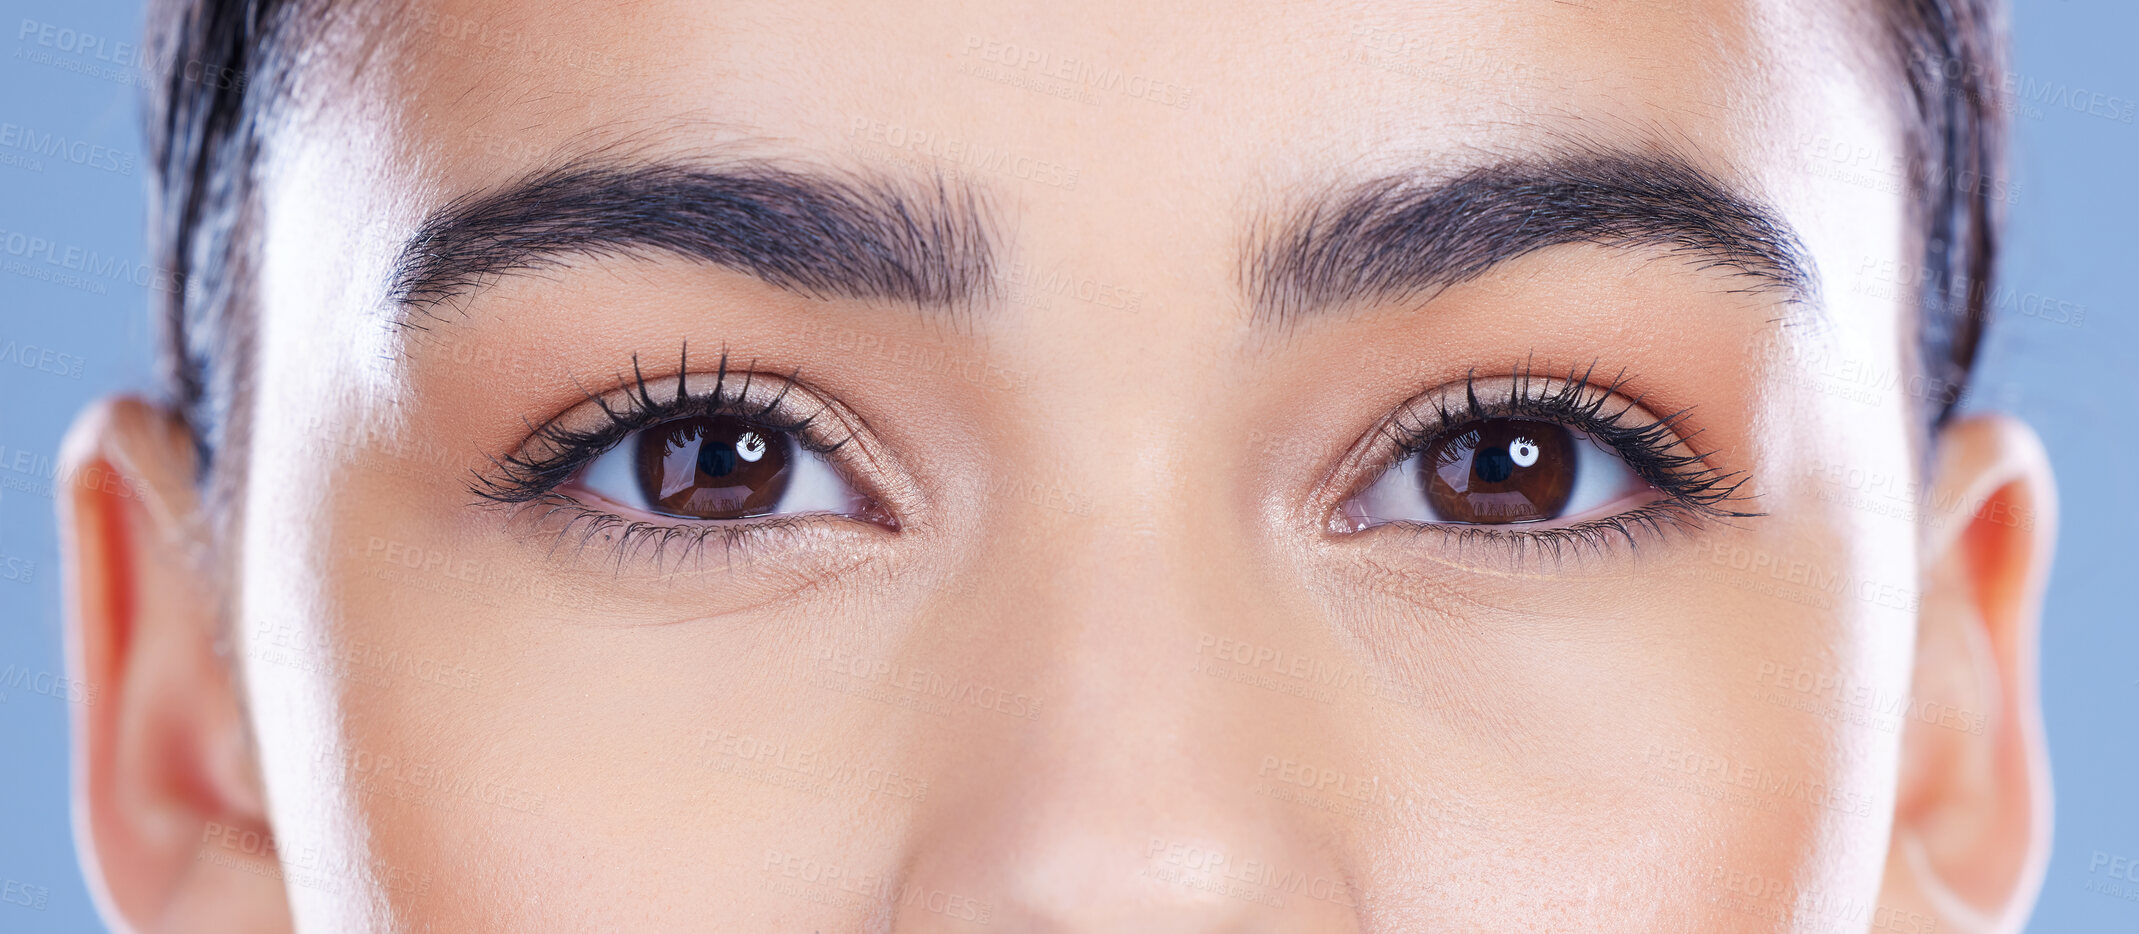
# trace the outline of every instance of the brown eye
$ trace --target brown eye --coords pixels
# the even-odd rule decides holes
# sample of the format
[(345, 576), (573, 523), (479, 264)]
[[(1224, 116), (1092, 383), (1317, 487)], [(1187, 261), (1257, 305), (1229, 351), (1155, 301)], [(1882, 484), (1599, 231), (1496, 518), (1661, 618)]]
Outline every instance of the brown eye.
[(1577, 440), (1567, 428), (1551, 422), (1493, 417), (1459, 426), (1444, 433), (1429, 445), (1418, 460), (1418, 478), (1425, 500), (1439, 521), (1478, 524), (1506, 524), (1546, 520), (1560, 516), (1574, 490), (1577, 466)]
[(704, 519), (734, 519), (771, 514), (780, 503), (790, 484), (794, 442), (789, 434), (741, 419), (723, 416), (678, 419), (649, 427), (638, 434), (633, 466), (639, 490), (652, 510), (680, 517)]

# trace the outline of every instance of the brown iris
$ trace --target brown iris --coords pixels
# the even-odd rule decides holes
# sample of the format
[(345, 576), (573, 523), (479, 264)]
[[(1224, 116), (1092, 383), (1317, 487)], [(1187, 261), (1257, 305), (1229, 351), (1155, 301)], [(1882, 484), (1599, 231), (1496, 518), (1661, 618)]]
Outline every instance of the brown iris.
[(654, 509), (676, 516), (709, 519), (738, 518), (768, 514), (777, 506), (789, 483), (793, 440), (788, 434), (733, 417), (704, 417), (672, 420), (640, 432), (634, 468), (641, 491)]
[(1558, 516), (1574, 490), (1576, 441), (1569, 429), (1554, 423), (1522, 419), (1492, 418), (1457, 426), (1431, 442), (1420, 459), (1420, 482), (1430, 507), (1441, 521), (1481, 524), (1504, 524), (1545, 520)]

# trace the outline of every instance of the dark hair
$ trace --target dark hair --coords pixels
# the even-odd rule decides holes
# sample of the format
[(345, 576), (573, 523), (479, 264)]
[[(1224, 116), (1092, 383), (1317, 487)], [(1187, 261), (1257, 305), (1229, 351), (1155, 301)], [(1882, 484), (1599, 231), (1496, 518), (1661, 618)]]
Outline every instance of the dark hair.
[(150, 158), (150, 246), (153, 256), (183, 287), (164, 293), (155, 315), (159, 325), (159, 373), (168, 403), (191, 431), (212, 514), (225, 517), (239, 478), (224, 454), (244, 448), (249, 428), (248, 384), (252, 373), (251, 287), (253, 186), (268, 108), (280, 99), (289, 73), (290, 30), (303, 14), (317, 22), (312, 0), (150, 0), (145, 58), (151, 63), (146, 128)]
[[(151, 60), (166, 63), (160, 82), (152, 82), (148, 132), (154, 176), (151, 209), (152, 247), (158, 260), (186, 286), (162, 299), (160, 360), (169, 403), (191, 428), (214, 501), (233, 493), (234, 473), (224, 462), (246, 443), (252, 336), (249, 282), (256, 245), (250, 235), (254, 174), (271, 108), (283, 99), (303, 34), (321, 29), (333, 0), (153, 0), (150, 25)], [(1997, 97), (2003, 29), (1999, 0), (1873, 0), (1902, 74), (1913, 120), (1904, 147), (1922, 247), (1922, 266), (1910, 278), (1918, 291), (1913, 355), (1926, 385), (1944, 389), (1918, 401), (1932, 430), (1951, 416), (1983, 340), (2001, 217), (1992, 189), (2002, 190), (2003, 112)]]
[(1909, 279), (1917, 286), (1915, 359), (1925, 385), (1941, 389), (1916, 399), (1933, 431), (1954, 414), (1985, 337), (2005, 200), (2006, 107), (1998, 92), (2004, 73), (2004, 26), (2001, 0), (1879, 0), (1887, 16), (1889, 37), (1905, 70), (1914, 123), (1905, 141), (1907, 179), (1912, 181), (1922, 249), (1922, 265)]

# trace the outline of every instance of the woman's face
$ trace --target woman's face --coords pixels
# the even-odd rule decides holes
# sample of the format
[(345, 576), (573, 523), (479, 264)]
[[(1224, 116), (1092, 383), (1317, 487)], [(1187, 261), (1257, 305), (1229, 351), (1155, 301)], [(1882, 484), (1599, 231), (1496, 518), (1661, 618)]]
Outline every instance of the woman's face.
[[(640, 3), (621, 10), (468, 0), (328, 26), (263, 159), (253, 412), (231, 605), (260, 771), (296, 917), (323, 930), (360, 918), (425, 930), (739, 929), (1606, 930), (1929, 928), (1931, 908), (1881, 894), (1911, 718), (1921, 540), (1908, 487), (1923, 455), (1904, 317), (1914, 260), (1897, 81), (1869, 17), (1842, 4), (1458, 2), (1162, 11), (1148, 5)], [(1980, 730), (1983, 712), (1948, 704), (1932, 727)]]

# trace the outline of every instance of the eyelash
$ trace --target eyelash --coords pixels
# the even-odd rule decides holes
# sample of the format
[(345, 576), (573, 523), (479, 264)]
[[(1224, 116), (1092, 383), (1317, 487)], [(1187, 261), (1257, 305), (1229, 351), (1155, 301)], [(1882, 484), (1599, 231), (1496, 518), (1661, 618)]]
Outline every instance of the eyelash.
[(1485, 544), (1506, 547), (1519, 558), (1531, 550), (1558, 559), (1586, 550), (1601, 553), (1614, 544), (1639, 548), (1641, 534), (1659, 535), (1670, 529), (1697, 529), (1706, 521), (1758, 517), (1764, 513), (1737, 510), (1728, 505), (1752, 498), (1741, 491), (1750, 478), (1741, 471), (1721, 471), (1690, 447), (1699, 431), (1679, 439), (1674, 433), (1692, 411), (1690, 407), (1656, 420), (1636, 413), (1644, 398), (1638, 394), (1614, 410), (1611, 403), (1630, 382), (1623, 370), (1603, 384), (1594, 383), (1595, 362), (1578, 374), (1572, 368), (1556, 387), (1536, 376), (1528, 362), (1509, 376), (1507, 398), (1481, 402), (1475, 372), (1465, 374), (1461, 398), (1452, 408), (1445, 399), (1453, 392), (1436, 394), (1431, 403), (1407, 402), (1383, 428), (1396, 450), (1368, 482), (1422, 454), (1442, 433), (1464, 424), (1488, 418), (1525, 418), (1556, 422), (1586, 434), (1622, 458), (1635, 475), (1664, 494), (1664, 499), (1624, 512), (1557, 528), (1511, 528), (1397, 521), (1384, 524), (1424, 534), (1448, 535), (1460, 545)]
[(640, 520), (597, 509), (558, 491), (592, 462), (640, 430), (679, 418), (722, 416), (745, 418), (771, 430), (791, 434), (802, 449), (829, 459), (851, 440), (851, 435), (831, 438), (815, 426), (823, 408), (802, 417), (782, 416), (789, 393), (799, 380), (799, 370), (786, 377), (777, 395), (761, 404), (748, 401), (756, 372), (744, 370), (742, 386), (730, 394), (729, 355), (723, 349), (711, 392), (698, 395), (690, 384), (688, 346), (681, 352), (673, 399), (656, 400), (636, 354), (632, 357), (632, 383), (620, 404), (581, 390), (602, 412), (604, 423), (591, 429), (569, 428), (553, 420), (539, 426), (518, 452), (491, 460), (493, 471), (478, 474), (470, 490), (480, 500), (499, 507), (541, 510), (531, 517), (540, 525), (562, 517), (557, 533), (560, 544), (571, 539), (576, 529), (578, 549), (602, 536), (616, 549), (618, 565), (651, 545), (656, 566), (672, 556), (679, 562), (700, 555), (709, 542), (722, 543), (729, 555), (762, 536), (819, 522), (820, 518), (778, 516), (738, 520)]
[[(1621, 457), (1635, 475), (1664, 494), (1664, 499), (1624, 512), (1564, 527), (1514, 529), (1396, 521), (1384, 525), (1452, 537), (1460, 544), (1483, 543), (1563, 557), (1586, 549), (1601, 552), (1616, 543), (1638, 548), (1641, 534), (1695, 528), (1707, 521), (1763, 516), (1728, 506), (1751, 498), (1740, 491), (1749, 478), (1741, 471), (1723, 472), (1690, 448), (1696, 434), (1674, 438), (1690, 407), (1656, 420), (1634, 414), (1643, 399), (1638, 395), (1614, 410), (1609, 407), (1629, 382), (1623, 371), (1604, 384), (1593, 383), (1595, 363), (1579, 374), (1571, 369), (1556, 387), (1537, 378), (1528, 363), (1508, 377), (1507, 398), (1480, 401), (1476, 372), (1465, 374), (1461, 399), (1451, 408), (1442, 392), (1429, 403), (1407, 402), (1383, 427), (1395, 450), (1369, 481), (1419, 455), (1444, 431), (1485, 418), (1529, 418), (1552, 421), (1585, 433)], [(800, 371), (789, 375), (777, 395), (761, 405), (747, 401), (755, 372), (745, 370), (743, 385), (730, 395), (729, 355), (723, 350), (710, 393), (691, 394), (687, 344), (680, 355), (675, 397), (656, 401), (635, 353), (631, 388), (620, 407), (593, 393), (584, 393), (603, 413), (604, 423), (592, 429), (568, 428), (553, 420), (538, 427), (520, 451), (492, 460), (493, 472), (478, 475), (470, 490), (480, 500), (505, 508), (542, 508), (537, 522), (564, 518), (557, 534), (561, 544), (578, 528), (578, 548), (605, 536), (617, 551), (618, 565), (651, 544), (657, 565), (675, 548), (680, 559), (698, 555), (709, 541), (719, 541), (731, 553), (759, 536), (821, 520), (795, 517), (769, 517), (749, 520), (656, 522), (629, 518), (589, 506), (558, 491), (585, 467), (637, 431), (680, 417), (737, 416), (792, 435), (803, 449), (830, 458), (851, 440), (851, 436), (832, 438), (813, 428), (823, 409), (801, 417), (780, 416)]]

